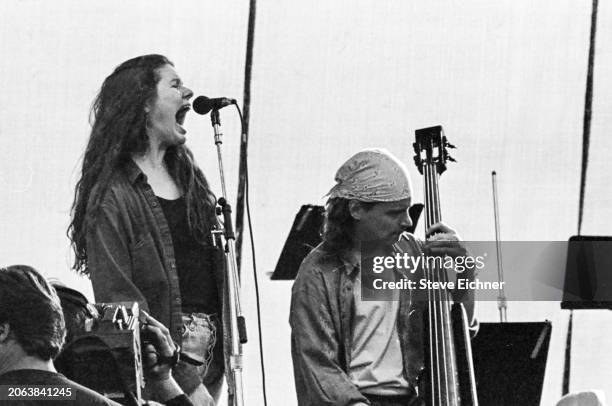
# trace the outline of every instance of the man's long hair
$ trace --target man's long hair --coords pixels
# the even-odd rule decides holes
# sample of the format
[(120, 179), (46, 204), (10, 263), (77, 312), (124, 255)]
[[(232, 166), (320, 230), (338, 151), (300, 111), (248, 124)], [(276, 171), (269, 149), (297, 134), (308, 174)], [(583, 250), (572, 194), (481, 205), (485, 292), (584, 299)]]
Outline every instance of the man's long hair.
[[(350, 212), (349, 206), (350, 200), (345, 198), (337, 197), (328, 199), (326, 203), (326, 212), (322, 235), (323, 241), (331, 248), (337, 251), (349, 250), (353, 246), (354, 238), (354, 225), (355, 221)], [(358, 202), (367, 210), (371, 209), (376, 203), (371, 202)]]
[(31, 267), (26, 265), (15, 265), (0, 269), (0, 323), (8, 323), (12, 335), (26, 353), (47, 360), (55, 358), (60, 351), (65, 339), (65, 324), (60, 301), (55, 291), (39, 273)]
[[(111, 75), (106, 78), (92, 106), (91, 115), (93, 122), (89, 140), (83, 159), (81, 176), (76, 186), (68, 232), (75, 254), (75, 262), (73, 267), (77, 272), (88, 275), (87, 260), (86, 233), (93, 222), (113, 176), (135, 155), (145, 154), (149, 146), (149, 140), (147, 134), (147, 115), (144, 107), (157, 97), (157, 84), (160, 80), (159, 69), (166, 65), (173, 65), (165, 56), (152, 54), (131, 59), (118, 66)], [(192, 152), (183, 145), (168, 148), (164, 158), (170, 174), (184, 192), (189, 227), (196, 239), (201, 242), (205, 241), (213, 224), (216, 224), (215, 209), (216, 201), (202, 172), (195, 163)]]

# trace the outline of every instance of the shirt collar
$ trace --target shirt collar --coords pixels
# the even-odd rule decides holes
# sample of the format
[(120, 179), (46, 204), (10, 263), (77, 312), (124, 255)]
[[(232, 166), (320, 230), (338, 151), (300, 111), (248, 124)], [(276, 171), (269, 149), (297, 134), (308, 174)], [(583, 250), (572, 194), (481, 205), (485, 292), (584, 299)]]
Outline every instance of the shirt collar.
[(131, 158), (127, 160), (125, 167), (125, 171), (128, 179), (130, 183), (134, 184), (134, 183), (142, 178), (146, 182), (147, 178), (146, 176), (134, 161)]
[(344, 266), (344, 270), (347, 275), (351, 275), (355, 271), (360, 269), (360, 252), (353, 250), (343, 250), (339, 253), (339, 257), (342, 262)]
[[(361, 252), (358, 250), (342, 250), (338, 255), (344, 266), (344, 270), (347, 275), (351, 275), (355, 271), (361, 269)], [(400, 248), (398, 243), (393, 243), (390, 253), (402, 252), (402, 249)], [(401, 237), (405, 239), (405, 236)]]

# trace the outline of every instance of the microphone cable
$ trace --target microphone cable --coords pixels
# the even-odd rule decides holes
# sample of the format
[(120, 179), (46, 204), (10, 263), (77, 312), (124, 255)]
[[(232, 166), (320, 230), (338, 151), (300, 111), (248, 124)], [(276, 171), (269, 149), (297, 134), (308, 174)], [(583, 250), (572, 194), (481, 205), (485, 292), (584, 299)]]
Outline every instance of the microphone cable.
[[(251, 245), (251, 250), (255, 291), (259, 346), (262, 383), (262, 389), (264, 406), (267, 406), (267, 400), (266, 381), (262, 333), (261, 319), (260, 300), (257, 269), (256, 262), (255, 246), (250, 207), (249, 177), (248, 164), (248, 154), (245, 158), (245, 201), (248, 227), (249, 229), (249, 237)], [(237, 110), (240, 118), (242, 137), (246, 137), (243, 116), (240, 108), (237, 103), (233, 103)]]

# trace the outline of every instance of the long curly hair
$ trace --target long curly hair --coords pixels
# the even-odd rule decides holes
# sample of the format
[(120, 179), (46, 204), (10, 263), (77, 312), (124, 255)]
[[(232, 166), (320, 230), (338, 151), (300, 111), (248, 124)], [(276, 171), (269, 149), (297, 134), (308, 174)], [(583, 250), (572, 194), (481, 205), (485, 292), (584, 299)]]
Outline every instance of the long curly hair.
[[(145, 106), (157, 97), (157, 85), (160, 79), (159, 69), (166, 65), (174, 65), (165, 56), (152, 54), (131, 59), (119, 65), (105, 80), (92, 105), (90, 119), (92, 126), (88, 144), (83, 159), (81, 176), (76, 185), (74, 199), (71, 210), (71, 221), (67, 233), (75, 253), (74, 271), (88, 276), (86, 235), (93, 222), (113, 176), (134, 156), (145, 153), (150, 145), (146, 130), (147, 122)], [(193, 155), (187, 147), (181, 145), (168, 148), (164, 157), (169, 173), (184, 192), (187, 210), (188, 225), (197, 241), (203, 242), (216, 222), (215, 210), (216, 200), (205, 177), (194, 161)]]

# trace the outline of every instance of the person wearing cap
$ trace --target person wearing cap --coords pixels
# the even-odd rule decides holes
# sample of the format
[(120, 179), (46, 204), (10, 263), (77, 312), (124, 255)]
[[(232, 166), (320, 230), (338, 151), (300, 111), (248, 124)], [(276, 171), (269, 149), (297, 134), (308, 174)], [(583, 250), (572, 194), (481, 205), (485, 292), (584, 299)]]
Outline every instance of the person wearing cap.
[[(172, 375), (171, 369), (174, 364), (173, 359), (179, 350), (174, 342), (168, 329), (161, 323), (142, 310), (139, 311), (142, 313), (140, 334), (146, 336), (146, 342), (141, 340), (142, 350), (142, 364), (145, 381), (145, 387), (147, 396), (167, 406), (192, 406), (193, 404), (180, 387)], [(66, 338), (64, 347), (54, 362), (56, 369), (70, 379), (79, 382), (82, 377), (73, 368), (75, 357), (82, 359), (83, 354), (74, 347), (78, 342), (79, 338), (89, 333), (101, 317), (97, 307), (89, 302), (82, 293), (66, 286), (60, 280), (50, 282), (59, 299), (64, 317), (66, 329)], [(97, 376), (104, 371), (103, 367), (94, 365), (93, 370)], [(85, 346), (91, 346), (90, 336), (83, 342)], [(156, 405), (161, 404), (148, 399), (145, 404)]]
[[(366, 149), (354, 155), (340, 167), (335, 176), (336, 184), (328, 194), (322, 242), (303, 261), (292, 289), (290, 317), (292, 353), (298, 406), (332, 405), (347, 406), (365, 405), (384, 406), (421, 404), (417, 394), (417, 378), (423, 366), (423, 324), (418, 312), (411, 312), (409, 290), (390, 291), (387, 300), (362, 300), (362, 264), (365, 259), (386, 253), (406, 253), (417, 257), (426, 252), (430, 255), (466, 256), (466, 250), (457, 242), (461, 239), (453, 229), (442, 223), (435, 224), (426, 231), (428, 242), (421, 241), (404, 231), (412, 225), (408, 212), (412, 196), (412, 186), (405, 166), (388, 151), (381, 149)], [(473, 316), (473, 292), (464, 292), (453, 297), (466, 305), (469, 321)]]

